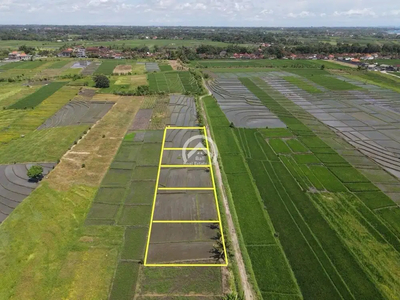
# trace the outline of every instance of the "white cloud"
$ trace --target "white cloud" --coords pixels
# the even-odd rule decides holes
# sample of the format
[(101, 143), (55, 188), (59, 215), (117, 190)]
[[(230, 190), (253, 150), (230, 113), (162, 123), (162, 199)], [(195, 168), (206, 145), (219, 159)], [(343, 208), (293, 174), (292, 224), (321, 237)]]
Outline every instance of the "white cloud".
[[(197, 25), (222, 26), (338, 26), (342, 24), (346, 26), (356, 26), (397, 25), (400, 17), (400, 8), (397, 0), (357, 0), (350, 3), (346, 0), (325, 0), (321, 6), (321, 0), (270, 0), (266, 1), (254, 0), (85, 0), (0, 0), (0, 23), (4, 24), (11, 23), (77, 24), (154, 25)], [(97, 16), (87, 15), (88, 12)]]
[(269, 15), (274, 13), (274, 11), (269, 9), (265, 9), (261, 11), (261, 14), (265, 15)]
[(337, 17), (338, 16), (358, 17), (372, 16), (376, 16), (376, 14), (372, 8), (366, 8), (362, 9), (351, 9), (347, 11), (340, 11), (342, 12), (335, 11), (333, 15)]
[(299, 18), (314, 17), (315, 15), (315, 14), (311, 12), (307, 11), (301, 11), (301, 12), (297, 14), (290, 12), (292, 13), (290, 13), (286, 15), (290, 18), (296, 18), (301, 17)]

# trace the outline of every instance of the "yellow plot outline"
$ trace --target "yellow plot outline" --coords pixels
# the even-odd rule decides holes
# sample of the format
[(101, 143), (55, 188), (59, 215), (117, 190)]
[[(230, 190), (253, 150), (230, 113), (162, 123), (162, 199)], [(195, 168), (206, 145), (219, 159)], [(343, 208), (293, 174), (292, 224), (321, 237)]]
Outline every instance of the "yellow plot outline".
[[(144, 266), (159, 267), (192, 267), (196, 266), (203, 267), (219, 267), (228, 265), (226, 247), (224, 238), (223, 229), (220, 213), (212, 165), (211, 158), (208, 154), (208, 165), (162, 165), (163, 154), (164, 150), (180, 150), (184, 149), (189, 150), (204, 150), (211, 154), (207, 137), (206, 127), (173, 127), (167, 126), (164, 130), (162, 145), (159, 163), (152, 209), (151, 216), (144, 261)], [(154, 223), (218, 223), (219, 225), (225, 258), (225, 263), (221, 264), (147, 264), (148, 253), (153, 222)], [(158, 190), (213, 190), (215, 202), (217, 212), (218, 220), (179, 220), (154, 220), (154, 214), (157, 194)], [(158, 188), (161, 167), (193, 167), (195, 166), (200, 167), (209, 167), (212, 181), (212, 187), (208, 188), (197, 187), (186, 188), (182, 187), (170, 188)], [(186, 129), (193, 130), (191, 129), (203, 130), (206, 143), (206, 148), (164, 148), (166, 134), (167, 130), (188, 130)]]

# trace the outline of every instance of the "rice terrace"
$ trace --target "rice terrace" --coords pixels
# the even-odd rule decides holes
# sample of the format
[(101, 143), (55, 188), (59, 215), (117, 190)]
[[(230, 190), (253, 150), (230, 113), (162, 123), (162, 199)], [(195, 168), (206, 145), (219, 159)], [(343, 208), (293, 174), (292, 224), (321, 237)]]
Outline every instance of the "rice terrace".
[[(393, 73), (365, 70), (326, 57), (316, 59), (238, 57), (218, 51), (212, 59), (204, 54), (208, 47), (247, 47), (247, 46), (199, 40), (160, 40), (143, 37), (135, 47), (143, 47), (141, 57), (124, 57), (118, 49), (130, 49), (132, 42), (98, 45), (82, 40), (82, 46), (71, 43), (56, 56), (50, 54), (56, 43), (41, 43), (49, 55), (25, 60), (5, 59), (0, 64), (0, 246), (0, 299), (206, 300), (317, 299), (400, 299), (400, 89), (400, 79)], [(205, 52), (190, 56), (196, 47)], [(11, 41), (0, 40), (4, 47), (12, 45)]]

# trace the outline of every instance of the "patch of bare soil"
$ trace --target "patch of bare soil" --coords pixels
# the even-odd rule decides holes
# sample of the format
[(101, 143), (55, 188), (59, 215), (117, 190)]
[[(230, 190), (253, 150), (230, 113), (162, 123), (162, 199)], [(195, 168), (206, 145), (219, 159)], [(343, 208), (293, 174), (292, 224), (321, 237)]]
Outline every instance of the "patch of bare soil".
[(115, 101), (117, 102), (102, 119), (98, 121), (78, 143), (62, 157), (61, 161), (49, 176), (48, 180), (52, 188), (64, 190), (68, 189), (74, 184), (85, 184), (89, 186), (95, 186), (99, 185), (119, 147), (126, 132), (141, 105), (142, 97), (120, 97)]
[(169, 63), (174, 70), (188, 70), (188, 68), (182, 65), (181, 61), (179, 60), (169, 60)]
[(132, 66), (130, 65), (117, 65), (113, 71), (113, 74), (129, 74), (127, 73), (132, 72)]

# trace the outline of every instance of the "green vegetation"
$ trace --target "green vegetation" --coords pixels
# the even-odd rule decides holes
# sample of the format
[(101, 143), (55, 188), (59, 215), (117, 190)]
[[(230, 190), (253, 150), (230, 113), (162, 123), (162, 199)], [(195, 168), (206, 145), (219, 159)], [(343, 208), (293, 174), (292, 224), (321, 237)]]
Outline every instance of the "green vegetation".
[(110, 86), (110, 82), (107, 76), (103, 75), (99, 74), (101, 75), (95, 75), (93, 78), (93, 79), (95, 83), (95, 87), (98, 88), (108, 88)]
[(121, 60), (103, 60), (101, 63), (101, 64), (97, 69), (94, 74), (97, 75), (101, 74), (106, 75), (111, 75), (117, 65), (121, 65), (126, 64), (126, 62)]
[(48, 67), (50, 69), (59, 69), (65, 66), (71, 62), (70, 60), (62, 60), (55, 62)]
[[(204, 97), (205, 108), (211, 125), (214, 140), (217, 144), (223, 169), (226, 174), (229, 185), (229, 189), (233, 205), (231, 211), (236, 217), (244, 243), (249, 254), (250, 261), (247, 266), (253, 270), (258, 286), (262, 293), (279, 292), (291, 295), (295, 297), (299, 295), (298, 288), (293, 278), (289, 267), (277, 243), (267, 217), (263, 211), (262, 204), (259, 199), (250, 175), (247, 170), (244, 158), (240, 153), (234, 132), (240, 133), (242, 130), (229, 128), (229, 121), (227, 126), (220, 126), (215, 122), (218, 118), (227, 119), (212, 97)], [(254, 137), (251, 144), (248, 140), (249, 150), (253, 149), (254, 143), (258, 145), (258, 140)], [(269, 256), (271, 249), (276, 249), (273, 258)], [(240, 170), (240, 173), (229, 173), (233, 170)], [(275, 259), (280, 265), (274, 264), (271, 259)], [(251, 130), (245, 130), (244, 134), (251, 133)], [(270, 276), (271, 272), (275, 276)], [(270, 268), (265, 269), (266, 265)], [(235, 153), (234, 157), (231, 153)]]
[(27, 172), (27, 175), (29, 178), (37, 181), (42, 178), (43, 174), (43, 167), (39, 165), (34, 165), (30, 167)]
[[(304, 76), (309, 80), (313, 82), (330, 90), (354, 90), (361, 89), (361, 88), (349, 83), (348, 81), (338, 79), (332, 76), (322, 75), (314, 76), (314, 74), (308, 75), (306, 77), (306, 74), (301, 74)], [(301, 86), (301, 88), (305, 89), (304, 86)], [(314, 91), (309, 91), (312, 92)]]
[(37, 61), (26, 61), (10, 63), (5, 64), (0, 66), (0, 69), (4, 70), (17, 69), (21, 69), (28, 70), (37, 68), (47, 63), (47, 61), (35, 60)]
[(32, 108), (37, 106), (38, 105), (47, 98), (49, 97), (57, 91), (67, 83), (65, 82), (53, 82), (43, 87), (42, 87), (38, 90), (30, 95), (29, 95), (24, 98), (23, 98), (14, 104), (8, 107), (10, 109), (19, 109)]
[[(349, 251), (348, 245), (351, 241), (356, 249), (363, 248), (362, 244), (355, 243), (356, 236), (348, 236), (349, 240), (343, 243), (335, 232), (338, 228), (332, 229), (330, 220), (327, 215), (321, 213), (319, 205), (311, 203), (308, 195), (305, 191), (312, 187), (316, 191), (323, 189), (322, 185), (328, 190), (336, 194), (349, 192), (347, 188), (342, 182), (370, 183), (367, 179), (354, 169), (340, 156), (280, 104), (269, 95), (269, 87), (260, 80), (243, 78), (242, 83), (260, 99), (266, 106), (286, 123), (289, 129), (300, 135), (298, 142), (302, 144), (303, 152), (315, 152), (316, 155), (294, 156), (286, 150), (284, 139), (271, 144), (276, 152), (287, 152), (280, 156), (278, 161), (271, 161), (272, 155), (261, 157), (259, 151), (253, 150), (258, 145), (248, 139), (250, 135), (240, 133), (238, 138), (241, 142), (244, 154), (249, 157), (248, 164), (266, 208), (291, 266), (304, 297), (308, 298), (317, 293), (327, 298), (337, 298), (338, 294), (345, 298), (353, 294), (368, 296), (373, 293), (375, 298), (383, 298), (391, 294), (377, 282), (381, 279), (380, 275), (369, 277), (371, 270), (367, 257), (372, 258), (372, 253), (359, 253), (358, 250)], [(361, 192), (352, 197), (343, 197), (341, 201), (350, 207), (357, 206), (364, 216), (376, 224), (375, 229), (387, 238), (384, 243), (399, 245), (388, 231), (362, 203), (372, 208), (391, 206), (395, 204), (381, 192)], [(370, 238), (376, 238), (373, 243), (382, 243), (380, 236), (375, 234), (372, 228), (360, 218)], [(388, 285), (394, 284), (385, 269), (378, 268), (377, 272), (382, 275)], [(387, 252), (385, 257), (394, 262), (394, 254)], [(262, 143), (266, 144), (265, 140), (257, 140), (260, 150)], [(311, 281), (320, 283), (314, 286), (307, 284)], [(358, 252), (356, 261), (353, 256), (354, 251)], [(310, 272), (316, 276), (310, 280)], [(302, 262), (297, 261), (298, 256), (302, 257)], [(364, 262), (358, 265), (358, 259)], [(276, 139), (269, 139), (269, 144)], [(316, 262), (314, 254), (319, 258)], [(295, 233), (299, 229), (302, 233)], [(358, 226), (353, 224), (348, 226)]]
[(263, 68), (286, 68), (291, 69), (295, 68), (298, 69), (307, 68), (319, 70), (324, 63), (326, 68), (337, 69), (346, 67), (341, 66), (334, 63), (322, 61), (310, 60), (276, 60), (262, 59), (260, 60), (229, 60), (195, 61), (191, 61), (190, 64), (192, 66), (204, 68), (241, 68), (245, 67), (256, 68), (254, 67)]
[(151, 91), (159, 93), (188, 93), (195, 94), (201, 92), (201, 89), (192, 73), (188, 71), (175, 71), (171, 72), (164, 72), (154, 73), (148, 74), (148, 79), (150, 90)]
[(173, 68), (169, 65), (164, 65), (160, 64), (159, 67), (162, 72), (169, 71), (173, 71)]
[(87, 129), (88, 125), (80, 125), (76, 126), (69, 126), (52, 128), (33, 131), (4, 145), (0, 145), (0, 163), (5, 164), (15, 162), (56, 162), (74, 143), (83, 133)]
[(289, 82), (306, 91), (310, 93), (321, 93), (322, 91), (316, 87), (307, 82), (306, 82), (304, 78), (291, 76), (287, 76), (283, 78)]

